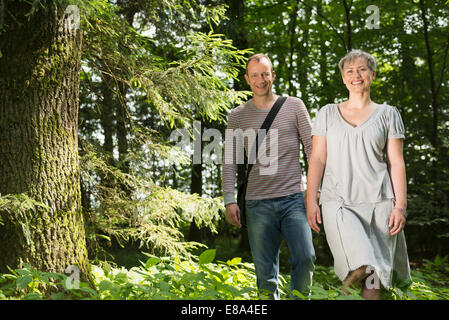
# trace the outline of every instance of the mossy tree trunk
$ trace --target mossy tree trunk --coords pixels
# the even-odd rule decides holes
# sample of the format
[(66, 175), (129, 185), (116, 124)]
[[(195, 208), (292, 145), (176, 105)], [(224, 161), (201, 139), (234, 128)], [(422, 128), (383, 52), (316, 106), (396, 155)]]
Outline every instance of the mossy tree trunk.
[(82, 37), (80, 30), (66, 25), (67, 15), (63, 7), (56, 7), (54, 1), (40, 1), (45, 6), (28, 17), (24, 16), (32, 7), (23, 1), (5, 2), (7, 11), (15, 15), (4, 15), (8, 30), (0, 34), (0, 48), (2, 55), (0, 62), (0, 189), (1, 195), (26, 193), (29, 197), (46, 205), (51, 209), (37, 208), (24, 211), (20, 217), (11, 213), (1, 212), (4, 222), (0, 229), (0, 272), (5, 272), (7, 266), (14, 268), (27, 263), (40, 270), (56, 272), (64, 272), (68, 266), (77, 265), (80, 271), (81, 280), (89, 280), (89, 267), (86, 247), (83, 217), (81, 210), (80, 177), (78, 161), (78, 132), (79, 80)]

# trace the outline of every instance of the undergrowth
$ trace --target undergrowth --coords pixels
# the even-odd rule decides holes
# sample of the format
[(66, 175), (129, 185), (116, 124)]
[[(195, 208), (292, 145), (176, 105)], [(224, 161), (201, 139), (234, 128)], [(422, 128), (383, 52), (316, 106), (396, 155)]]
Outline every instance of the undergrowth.
[[(241, 300), (250, 300), (266, 297), (258, 295), (256, 288), (256, 278), (253, 264), (244, 262), (238, 257), (225, 261), (215, 261), (215, 249), (207, 249), (197, 259), (181, 260), (176, 257), (158, 257), (145, 253), (146, 259), (140, 266), (130, 268), (118, 267), (105, 262), (92, 266), (93, 287), (70, 276), (63, 273), (49, 273), (36, 270), (29, 265), (13, 270), (6, 274), (0, 274), (0, 299), (12, 300), (21, 299), (40, 299), (63, 300), (69, 299), (110, 300), (156, 300), (186, 299)], [(434, 300), (449, 299), (449, 274), (448, 257), (437, 257), (432, 261), (426, 260), (423, 266), (412, 271), (412, 283), (395, 282), (393, 289), (382, 291), (382, 298), (388, 300)], [(350, 295), (343, 295), (340, 282), (331, 268), (317, 265), (313, 277), (313, 284), (310, 288), (310, 295), (305, 297), (295, 291), (295, 298), (315, 300), (328, 300), (361, 299), (360, 290), (352, 290)], [(291, 299), (289, 291), (289, 275), (279, 275), (281, 299)], [(53, 288), (47, 297), (41, 292), (42, 285)]]

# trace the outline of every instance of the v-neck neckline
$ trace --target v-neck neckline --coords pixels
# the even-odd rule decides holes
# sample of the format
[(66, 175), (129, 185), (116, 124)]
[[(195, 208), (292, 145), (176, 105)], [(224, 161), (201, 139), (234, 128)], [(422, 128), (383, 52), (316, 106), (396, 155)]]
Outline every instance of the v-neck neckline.
[(339, 117), (349, 128), (353, 129), (357, 129), (366, 125), (374, 116), (382, 106), (384, 104), (379, 104), (364, 121), (360, 124), (356, 126), (354, 126), (351, 124), (346, 120), (345, 119), (341, 113), (339, 106), (339, 104), (335, 104), (337, 111), (337, 113)]

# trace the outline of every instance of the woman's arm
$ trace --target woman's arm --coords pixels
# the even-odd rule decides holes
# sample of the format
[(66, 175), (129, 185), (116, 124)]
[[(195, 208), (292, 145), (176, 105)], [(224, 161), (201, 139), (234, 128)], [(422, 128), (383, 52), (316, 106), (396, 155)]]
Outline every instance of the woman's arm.
[(407, 188), (405, 162), (403, 156), (403, 140), (401, 139), (392, 138), (387, 140), (386, 149), (388, 169), (395, 197), (395, 206), (391, 213), (389, 222), (390, 232), (391, 235), (396, 235), (405, 227), (406, 216), (405, 212), (407, 207)]
[(308, 222), (313, 231), (319, 232), (320, 230), (317, 223), (322, 224), (319, 206), (317, 202), (318, 194), (318, 190), (322, 179), (327, 157), (327, 144), (326, 137), (314, 135), (312, 142), (312, 153), (308, 162), (309, 166), (308, 170), (307, 179), (306, 205)]

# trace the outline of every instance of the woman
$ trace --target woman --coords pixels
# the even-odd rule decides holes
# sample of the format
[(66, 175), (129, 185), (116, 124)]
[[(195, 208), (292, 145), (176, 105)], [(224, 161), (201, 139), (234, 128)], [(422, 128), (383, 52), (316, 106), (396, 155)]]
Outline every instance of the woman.
[(313, 142), (312, 154), (309, 163), (306, 202), (308, 223), (314, 231), (320, 232), (321, 217), (317, 196), (322, 179), (320, 200), (326, 237), (334, 258), (334, 270), (343, 283), (343, 291), (348, 292), (348, 288), (359, 282), (362, 286), (362, 296), (366, 299), (380, 299), (380, 284), (386, 288), (390, 288), (394, 269), (399, 278), (410, 279), (410, 269), (403, 230), (406, 220), (406, 178), (403, 152), (404, 127), (398, 110), (394, 107), (384, 104), (377, 104), (370, 99), (370, 86), (376, 75), (376, 62), (370, 54), (360, 50), (353, 50), (340, 60), (339, 65), (343, 81), (349, 92), (349, 99), (339, 104), (329, 104), (323, 107), (319, 111), (312, 130)]

